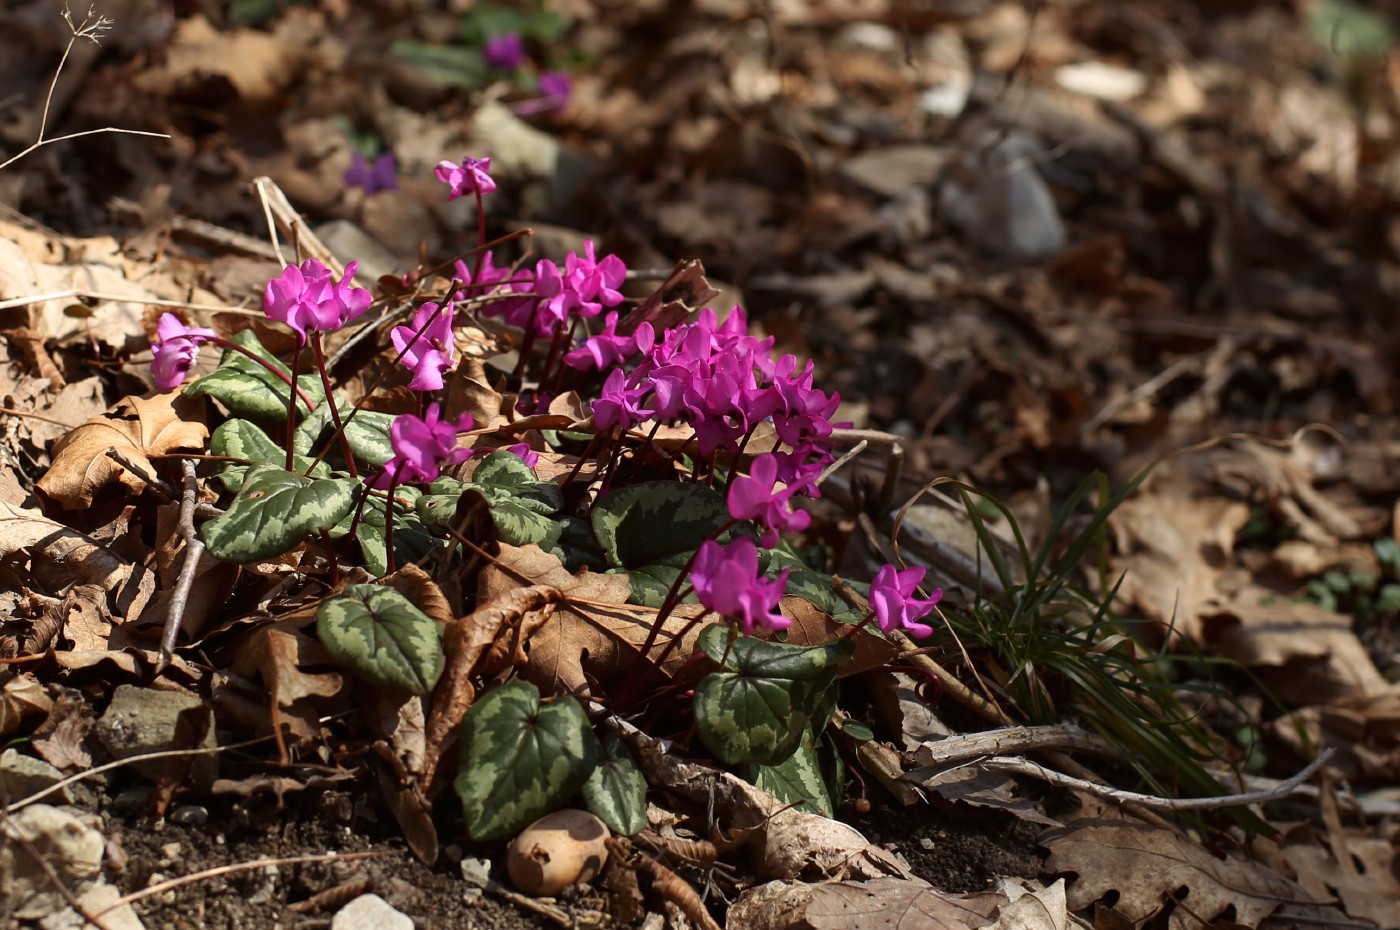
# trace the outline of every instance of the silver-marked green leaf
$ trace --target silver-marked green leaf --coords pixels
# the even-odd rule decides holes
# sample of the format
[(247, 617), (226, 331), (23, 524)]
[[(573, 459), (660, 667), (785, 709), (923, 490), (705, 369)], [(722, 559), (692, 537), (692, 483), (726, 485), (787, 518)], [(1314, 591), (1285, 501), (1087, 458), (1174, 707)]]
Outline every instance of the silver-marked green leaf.
[(288, 471), (277, 462), (262, 461), (249, 468), (237, 497), (223, 515), (205, 523), (202, 530), (207, 548), (214, 557), (237, 564), (248, 564), (287, 552), (305, 540), (309, 534), (335, 526), (354, 504), (358, 483), (348, 479), (310, 478)]
[(564, 527), (562, 523), (521, 504), (517, 501), (509, 500), (492, 505), (491, 513), (500, 541), (515, 546), (537, 545), (547, 551), (555, 545), (561, 537)]
[(633, 568), (661, 561), (665, 558), (694, 550), (730, 518), (724, 495), (703, 485), (656, 481), (640, 483), (612, 492), (598, 501), (590, 513), (596, 536), (611, 565), (618, 568)]
[(597, 570), (607, 565), (606, 558), (599, 546), (589, 522), (569, 514), (555, 514), (555, 518), (561, 522), (563, 529), (559, 540), (551, 552), (559, 557), (568, 571), (575, 574), (586, 568)]
[(487, 693), (470, 708), (462, 721), (460, 771), (454, 785), (463, 803), (466, 829), (475, 842), (498, 838), (515, 832), (561, 804), (581, 788), (598, 762), (600, 748), (581, 703), (569, 695), (542, 706), (538, 689), (528, 682), (517, 680)]
[(647, 789), (645, 777), (628, 749), (616, 733), (609, 735), (605, 742), (599, 763), (581, 790), (589, 810), (597, 816), (616, 834), (627, 836), (635, 835), (647, 826), (645, 794)]
[[(362, 410), (350, 417), (354, 407), (342, 394), (336, 393), (336, 399), (342, 422), (346, 423), (344, 434), (355, 458), (373, 468), (381, 468), (393, 455), (389, 430), (396, 416), (382, 412)], [(333, 441), (335, 426), (328, 404), (321, 404), (299, 424), (295, 432), (294, 445), (298, 453), (316, 456), (325, 444)], [(339, 460), (339, 441), (333, 451)]]
[[(236, 350), (226, 349), (218, 367), (211, 373), (195, 380), (183, 389), (185, 396), (212, 395), (238, 416), (285, 423), (290, 390), (287, 384), (260, 365)], [(251, 329), (245, 329), (234, 335), (230, 341), (246, 349), (290, 377), (290, 369), (265, 348)], [(299, 375), (298, 383), (314, 404), (321, 404), (325, 397), (318, 375)], [(308, 413), (305, 404), (298, 400), (295, 415), (299, 418)]]
[(798, 646), (740, 637), (729, 643), (730, 627), (716, 623), (702, 631), (698, 641), (699, 648), (723, 667), (702, 679), (695, 689), (693, 706), (700, 739), (723, 763), (776, 765), (796, 751), (804, 730), (825, 705), (825, 693), (855, 650), (855, 643), (847, 637), (816, 646)]
[(822, 773), (821, 761), (811, 731), (806, 730), (796, 751), (784, 761), (775, 765), (745, 766), (741, 773), (750, 783), (768, 792), (785, 804), (792, 804), (805, 813), (816, 813), (828, 817), (833, 816), (835, 806)]
[[(365, 503), (360, 521), (355, 528), (355, 535), (360, 544), (365, 569), (374, 575), (383, 577), (387, 572), (387, 536), (385, 522), (385, 501), (381, 496), (372, 494)], [(415, 509), (401, 502), (396, 508), (396, 520), (394, 538), (396, 564), (401, 566), (418, 560), (431, 551), (435, 541), (419, 521)], [(395, 490), (395, 498), (402, 502), (414, 503), (420, 496), (418, 489), (411, 486), (400, 485)], [(353, 508), (331, 531), (333, 539), (348, 535), (354, 512)]]
[(357, 677), (379, 688), (425, 695), (434, 687), (445, 666), (441, 627), (397, 590), (383, 586), (363, 584), (347, 586), (342, 593), (326, 600), (317, 611), (317, 632), (319, 638), (333, 656), (352, 670)]
[[(242, 419), (231, 419), (220, 425), (211, 439), (211, 454), (259, 461), (257, 460), (285, 461), (285, 451), (260, 427), (251, 421)], [(241, 488), (247, 471), (252, 466), (230, 462), (216, 475), (228, 490), (236, 492)], [(312, 464), (312, 458), (305, 456), (294, 456), (294, 468), (304, 473)], [(312, 477), (329, 477), (331, 473), (326, 463), (320, 461), (312, 472)]]

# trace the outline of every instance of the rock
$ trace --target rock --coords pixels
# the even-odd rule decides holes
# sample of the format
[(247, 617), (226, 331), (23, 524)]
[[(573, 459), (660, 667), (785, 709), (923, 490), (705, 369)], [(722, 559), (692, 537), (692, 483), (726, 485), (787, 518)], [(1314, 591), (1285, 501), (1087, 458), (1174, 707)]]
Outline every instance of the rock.
[[(113, 885), (101, 884), (92, 886), (77, 897), (78, 902), (91, 914), (102, 913), (101, 922), (105, 930), (145, 930), (145, 926), (129, 903), (113, 907), (121, 897), (121, 891)], [(92, 927), (71, 906), (61, 911), (49, 914), (39, 921), (40, 930), (81, 930), (85, 927)]]
[[(175, 734), (177, 719), (182, 711), (197, 709), (212, 716), (212, 709), (198, 698), (174, 692), (145, 689), (132, 685), (123, 685), (118, 687), (107, 710), (94, 726), (93, 732), (110, 753), (118, 759), (170, 749)], [(195, 756), (192, 772), (196, 785), (207, 792), (217, 775), (217, 761), (214, 755)], [(158, 759), (134, 763), (136, 770), (151, 780), (158, 779), (166, 760)], [(212, 722), (203, 746), (211, 749), (216, 745)]]
[(388, 247), (352, 222), (344, 219), (336, 219), (320, 225), (314, 229), (318, 238), (337, 256), (351, 256), (361, 262), (356, 275), (356, 284), (370, 286), (383, 275), (396, 273), (400, 260)]
[(931, 185), (938, 179), (949, 158), (947, 149), (926, 145), (901, 145), (870, 151), (849, 159), (840, 168), (841, 175), (881, 196), (889, 198), (898, 197), (913, 187)]
[(392, 907), (382, 898), (375, 894), (364, 894), (354, 899), (335, 914), (331, 922), (331, 930), (413, 930), (415, 925), (413, 919)]
[(173, 810), (167, 819), (171, 824), (193, 826), (203, 826), (209, 821), (209, 812), (205, 807), (198, 805), (181, 805)]
[(0, 834), (7, 840), (0, 844), (0, 915), (24, 919), (36, 919), (64, 907), (65, 901), (32, 853), (15, 841), (22, 838), (49, 864), (66, 887), (72, 889), (97, 877), (101, 871), (105, 842), (101, 833), (85, 825), (74, 815), (48, 805), (34, 804), (20, 810), (0, 826)]
[(1139, 71), (1098, 61), (1064, 64), (1055, 70), (1055, 81), (1066, 90), (1103, 100), (1126, 101), (1137, 97), (1146, 90), (1148, 82), (1147, 77)]
[[(64, 778), (63, 773), (51, 764), (40, 759), (22, 754), (11, 747), (0, 754), (0, 796), (15, 800), (23, 799), (52, 786)], [(44, 798), (54, 803), (73, 803), (73, 796), (67, 787)]]
[(1043, 146), (1030, 136), (1014, 132), (1000, 141), (990, 152), (979, 146), (964, 155), (958, 178), (972, 179), (967, 185), (950, 177), (942, 188), (943, 213), (982, 248), (1003, 258), (1027, 259), (1045, 256), (1061, 250), (1067, 238), (1052, 193), (1035, 165), (1044, 157)]

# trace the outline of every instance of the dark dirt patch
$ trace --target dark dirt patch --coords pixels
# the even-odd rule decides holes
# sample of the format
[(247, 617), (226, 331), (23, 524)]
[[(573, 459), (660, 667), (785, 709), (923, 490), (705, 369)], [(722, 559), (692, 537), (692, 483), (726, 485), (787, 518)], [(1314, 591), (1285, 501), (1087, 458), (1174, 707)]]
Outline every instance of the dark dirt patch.
[(1013, 818), (987, 814), (965, 821), (944, 814), (932, 807), (898, 808), (878, 802), (868, 814), (849, 817), (848, 822), (864, 833), (869, 840), (903, 856), (914, 873), (942, 890), (953, 893), (970, 893), (988, 890), (1002, 877), (1034, 878), (1040, 875), (1044, 854), (1036, 841), (1043, 827)]

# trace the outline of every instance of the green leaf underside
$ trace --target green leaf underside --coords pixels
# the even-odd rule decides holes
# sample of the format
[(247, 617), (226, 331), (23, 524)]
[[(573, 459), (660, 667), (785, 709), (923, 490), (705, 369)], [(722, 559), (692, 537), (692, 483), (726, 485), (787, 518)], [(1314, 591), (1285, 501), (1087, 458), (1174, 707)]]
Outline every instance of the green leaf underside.
[[(226, 349), (218, 367), (212, 372), (187, 385), (182, 392), (187, 396), (213, 396), (237, 416), (285, 423), (291, 391), (287, 384), (260, 365), (233, 349)], [(290, 369), (269, 353), (250, 328), (234, 335), (230, 341), (244, 348), (290, 377)], [(318, 376), (314, 373), (299, 375), (298, 383), (314, 404), (321, 404), (325, 395)], [(307, 414), (306, 405), (298, 399), (295, 416), (299, 419)]]
[(668, 557), (694, 550), (730, 518), (724, 496), (713, 489), (700, 485), (671, 482), (646, 482), (612, 492), (594, 505), (591, 515), (594, 531), (612, 567), (628, 569), (662, 561)]
[(357, 677), (379, 688), (426, 695), (435, 685), (445, 665), (441, 627), (396, 590), (381, 585), (350, 585), (340, 594), (325, 601), (317, 612), (317, 629), (320, 640), (337, 660), (349, 667)]
[(348, 479), (310, 478), (288, 471), (278, 462), (261, 461), (249, 468), (237, 497), (223, 515), (205, 523), (203, 529), (206, 546), (213, 557), (237, 564), (248, 564), (276, 556), (291, 550), (314, 532), (334, 527), (352, 507), (356, 496), (357, 483)]
[(785, 804), (794, 804), (800, 811), (832, 817), (835, 807), (821, 770), (821, 761), (810, 728), (805, 731), (797, 748), (787, 759), (775, 765), (745, 766), (741, 774), (750, 783), (768, 792)]
[(454, 784), (462, 801), (467, 832), (474, 841), (492, 840), (515, 832), (556, 807), (579, 790), (597, 765), (600, 748), (581, 703), (568, 695), (542, 706), (538, 689), (533, 684), (517, 680), (487, 693), (471, 707), (461, 723), (461, 770)]
[[(242, 419), (231, 419), (220, 425), (211, 438), (211, 454), (252, 460), (285, 461), (285, 451), (260, 427), (251, 421)], [(236, 493), (241, 488), (247, 472), (251, 466), (228, 461), (217, 476), (227, 489)], [(294, 457), (294, 467), (303, 473), (312, 466), (312, 460), (309, 456), (299, 455)], [(330, 467), (322, 462), (316, 464), (312, 477), (330, 477)]]
[(647, 784), (643, 774), (627, 748), (616, 733), (608, 735), (599, 763), (581, 789), (589, 810), (601, 819), (614, 833), (627, 836), (635, 835), (647, 826), (646, 809), (646, 797)]
[(700, 739), (721, 761), (730, 764), (776, 765), (792, 754), (799, 744), (805, 727), (821, 712), (827, 690), (854, 651), (854, 642), (845, 638), (817, 646), (797, 646), (762, 641), (751, 637), (738, 637), (726, 653), (730, 628), (717, 623), (703, 630), (697, 644), (706, 655), (723, 665), (722, 670), (706, 676), (695, 688), (694, 713)]

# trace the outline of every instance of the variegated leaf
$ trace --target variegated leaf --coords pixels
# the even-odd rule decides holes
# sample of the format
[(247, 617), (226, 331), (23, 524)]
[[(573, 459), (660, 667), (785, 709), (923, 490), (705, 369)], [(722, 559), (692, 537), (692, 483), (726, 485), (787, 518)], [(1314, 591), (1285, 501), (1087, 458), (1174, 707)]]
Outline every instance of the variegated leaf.
[(723, 665), (721, 670), (707, 675), (695, 688), (693, 705), (698, 733), (702, 741), (720, 760), (730, 764), (753, 763), (763, 765), (777, 765), (795, 751), (808, 724), (826, 708), (827, 690), (854, 651), (854, 641), (844, 638), (816, 646), (797, 646), (740, 636), (730, 643), (730, 627), (716, 623), (701, 633), (697, 644), (706, 655)]
[[(288, 402), (291, 392), (287, 384), (262, 366), (235, 350), (226, 349), (218, 367), (211, 373), (195, 380), (184, 388), (183, 394), (187, 396), (211, 395), (217, 399), (236, 415), (264, 420), (286, 422)], [(231, 341), (266, 361), (275, 368), (290, 376), (290, 369), (268, 352), (250, 328), (234, 334)], [(325, 395), (318, 376), (314, 374), (299, 375), (298, 383), (314, 404), (321, 404)], [(308, 413), (305, 405), (298, 399), (295, 416), (299, 418)]]
[(463, 804), (467, 832), (474, 841), (490, 840), (513, 833), (555, 808), (581, 788), (597, 764), (600, 748), (581, 703), (567, 695), (542, 706), (538, 689), (528, 682), (517, 680), (487, 693), (470, 708), (462, 721), (460, 772), (454, 784)]
[(380, 688), (424, 695), (434, 687), (445, 666), (441, 627), (395, 589), (377, 585), (350, 585), (340, 594), (325, 601), (317, 612), (317, 632), (321, 641), (336, 659), (348, 666), (359, 678)]
[[(211, 454), (257, 461), (266, 459), (272, 461), (285, 460), (285, 451), (260, 427), (251, 421), (242, 419), (231, 419), (222, 424), (215, 432), (211, 440)], [(247, 471), (251, 466), (233, 462), (227, 462), (217, 476), (228, 490), (236, 492), (241, 488)], [(305, 456), (294, 456), (294, 468), (304, 473), (312, 466), (312, 458)], [(312, 477), (330, 477), (330, 467), (321, 461), (312, 472)]]
[(333, 527), (353, 507), (358, 484), (350, 479), (310, 478), (288, 471), (277, 462), (262, 461), (249, 468), (238, 495), (225, 513), (203, 525), (203, 535), (210, 554), (222, 560), (239, 564), (248, 564), (279, 555), (292, 549), (314, 532)]
[(805, 732), (796, 751), (784, 761), (776, 765), (758, 766), (745, 766), (741, 773), (744, 778), (754, 785), (772, 794), (782, 803), (795, 805), (800, 811), (832, 817), (835, 806), (822, 772), (821, 760), (810, 727)]
[(633, 568), (661, 561), (667, 557), (694, 550), (730, 518), (724, 495), (703, 485), (658, 481), (641, 483), (614, 491), (594, 504), (590, 515), (596, 536), (611, 565), (617, 568)]
[[(355, 528), (355, 535), (361, 547), (364, 567), (373, 575), (382, 576), (387, 573), (387, 537), (385, 519), (385, 500), (377, 495), (371, 495), (364, 506), (359, 523)], [(423, 527), (414, 509), (401, 503), (396, 508), (396, 519), (394, 541), (397, 566), (416, 561), (428, 553), (434, 544), (434, 539)], [(415, 487), (400, 485), (395, 490), (396, 499), (415, 504), (421, 494)], [(332, 531), (333, 538), (346, 535), (353, 519), (353, 509)]]
[(589, 810), (602, 820), (614, 833), (626, 836), (635, 835), (647, 826), (646, 797), (647, 784), (643, 774), (630, 752), (616, 733), (608, 735), (599, 763), (581, 790)]
[[(344, 435), (355, 458), (373, 468), (381, 468), (393, 455), (389, 430), (396, 416), (382, 412), (361, 410), (352, 417), (353, 405), (342, 395), (337, 392), (336, 397), (340, 414), (345, 426)], [(328, 403), (322, 404), (300, 423), (295, 431), (294, 446), (298, 453), (313, 456), (317, 455), (325, 443), (332, 442), (335, 428)], [(338, 441), (333, 452), (340, 459)]]

